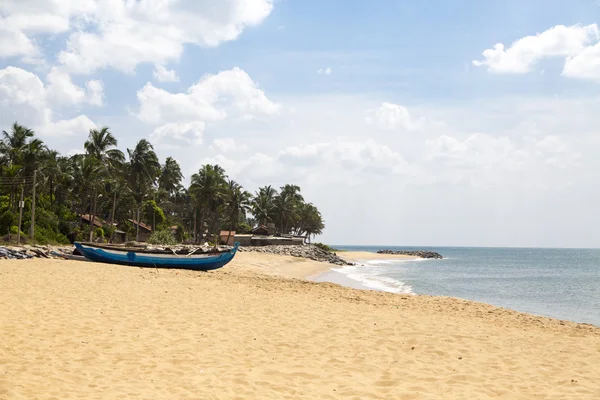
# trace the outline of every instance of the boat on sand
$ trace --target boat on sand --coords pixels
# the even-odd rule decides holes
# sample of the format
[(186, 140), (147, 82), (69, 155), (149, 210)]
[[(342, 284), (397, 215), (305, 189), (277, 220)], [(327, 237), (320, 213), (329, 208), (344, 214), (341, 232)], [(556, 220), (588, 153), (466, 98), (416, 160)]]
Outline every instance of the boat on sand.
[(234, 244), (233, 248), (225, 250), (212, 250), (207, 252), (203, 252), (198, 248), (191, 250), (153, 249), (133, 248), (103, 245), (81, 242), (75, 242), (75, 246), (80, 253), (86, 258), (91, 261), (130, 266), (158, 268), (171, 268), (197, 270), (205, 271), (217, 269), (222, 267), (231, 261), (235, 255), (239, 246), (237, 242)]

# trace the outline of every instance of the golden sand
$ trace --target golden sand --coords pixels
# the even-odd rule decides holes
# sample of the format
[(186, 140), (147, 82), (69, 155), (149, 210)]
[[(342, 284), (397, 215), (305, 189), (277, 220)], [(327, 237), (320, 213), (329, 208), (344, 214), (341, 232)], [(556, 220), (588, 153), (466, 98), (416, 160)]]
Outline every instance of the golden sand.
[(240, 253), (226, 268), (210, 273), (135, 268), (83, 262), (50, 260), (0, 261), (0, 399), (444, 399), (598, 399), (600, 394), (600, 328), (532, 316), (473, 302), (432, 296), (407, 296), (345, 288), (335, 285), (269, 276), (284, 270), (291, 276), (311, 275), (319, 263), (257, 253)]

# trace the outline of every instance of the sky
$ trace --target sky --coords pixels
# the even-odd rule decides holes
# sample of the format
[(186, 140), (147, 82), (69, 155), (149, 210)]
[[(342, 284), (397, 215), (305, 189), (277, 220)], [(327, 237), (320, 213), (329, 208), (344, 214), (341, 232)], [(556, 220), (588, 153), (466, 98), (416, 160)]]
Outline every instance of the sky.
[(108, 126), (124, 150), (143, 138), (151, 141), (162, 162), (169, 155), (178, 160), (187, 179), (205, 163), (223, 165), (230, 177), (252, 192), (264, 185), (298, 184), (306, 200), (319, 207), (327, 227), (317, 241), (340, 245), (574, 247), (600, 247), (598, 173), (600, 165), (600, 2), (589, 0), (422, 1), (416, 0), (2, 0), (0, 4), (0, 129), (8, 130), (14, 121), (32, 128), (49, 146), (66, 154), (82, 153), (89, 129)]

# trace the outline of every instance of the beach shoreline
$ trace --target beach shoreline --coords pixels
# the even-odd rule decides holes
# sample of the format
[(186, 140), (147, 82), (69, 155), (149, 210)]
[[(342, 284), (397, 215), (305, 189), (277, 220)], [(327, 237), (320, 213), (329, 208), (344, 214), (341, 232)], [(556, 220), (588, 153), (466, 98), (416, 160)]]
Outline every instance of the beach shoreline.
[(0, 398), (30, 398), (93, 399), (134, 397), (151, 398), (353, 398), (530, 398), (541, 394), (551, 398), (593, 399), (600, 389), (600, 328), (521, 313), (481, 303), (447, 297), (413, 296), (352, 289), (335, 284), (309, 282), (300, 276), (331, 266), (291, 257), (243, 252), (224, 268), (211, 272), (140, 268), (61, 260), (32, 260), (0, 261), (0, 300), (5, 307), (0, 308), (1, 327)]

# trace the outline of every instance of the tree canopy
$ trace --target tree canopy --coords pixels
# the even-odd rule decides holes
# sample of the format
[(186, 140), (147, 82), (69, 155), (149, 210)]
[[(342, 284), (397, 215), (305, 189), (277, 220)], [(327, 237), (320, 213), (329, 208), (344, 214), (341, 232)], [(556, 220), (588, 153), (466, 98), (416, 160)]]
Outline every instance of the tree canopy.
[[(269, 185), (261, 187), (253, 194), (231, 179), (220, 165), (202, 165), (191, 177), (187, 186), (180, 165), (174, 157), (168, 157), (161, 163), (151, 143), (144, 139), (139, 140), (134, 147), (123, 152), (118, 147), (118, 140), (108, 127), (90, 130), (81, 155), (64, 156), (47, 147), (34, 131), (15, 122), (8, 130), (3, 130), (0, 142), (0, 236), (19, 230), (29, 232), (28, 212), (31, 207), (35, 180), (36, 227), (35, 240), (40, 241), (66, 241), (66, 235), (79, 234), (80, 240), (100, 235), (112, 236), (115, 225), (129, 233), (131, 238), (138, 238), (140, 224), (131, 225), (131, 220), (138, 221), (155, 230), (170, 229), (180, 241), (186, 238), (199, 242), (210, 239), (221, 230), (233, 231), (250, 229), (259, 225), (273, 224), (278, 233), (313, 237), (322, 233), (325, 226), (321, 213), (313, 204), (305, 201), (299, 185), (287, 184), (277, 189)], [(26, 201), (21, 226), (16, 226), (21, 191)], [(102, 221), (104, 230), (96, 228), (95, 221)]]

